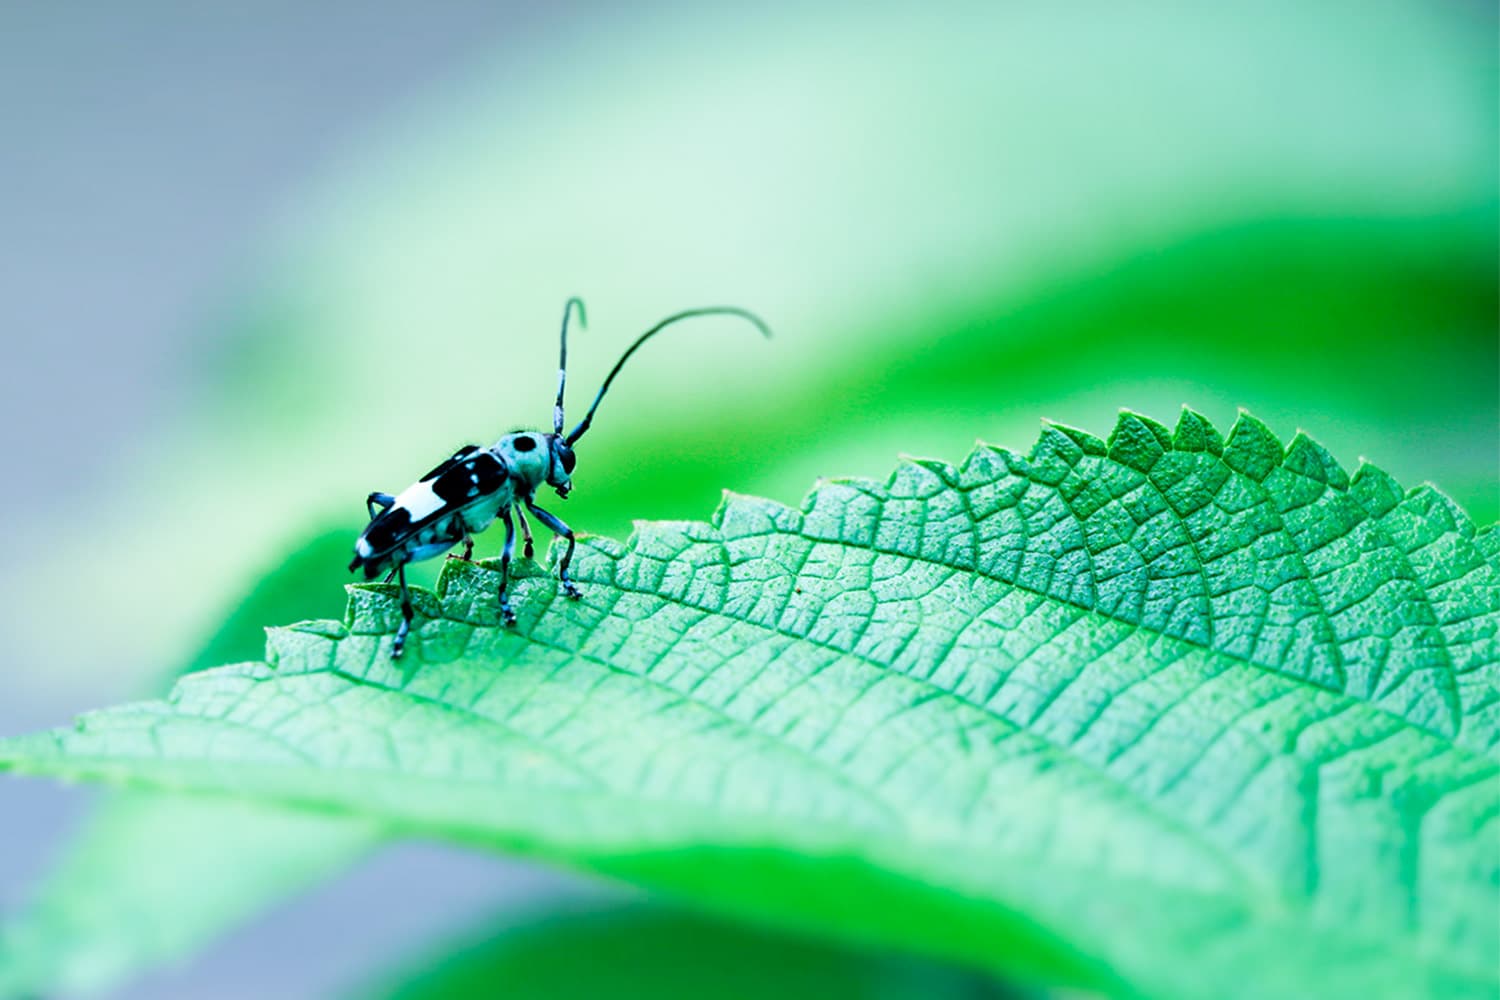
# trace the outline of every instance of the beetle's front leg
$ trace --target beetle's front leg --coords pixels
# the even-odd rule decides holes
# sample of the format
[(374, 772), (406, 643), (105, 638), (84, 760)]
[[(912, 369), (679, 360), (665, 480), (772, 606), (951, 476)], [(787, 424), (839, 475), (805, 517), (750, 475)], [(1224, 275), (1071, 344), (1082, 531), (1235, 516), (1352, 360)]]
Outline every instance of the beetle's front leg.
[(392, 659), (399, 659), (402, 655), (414, 615), (414, 610), (404, 572), (404, 563), (397, 570), (401, 591), (401, 603), (402, 621), (393, 640)]
[(557, 535), (566, 539), (567, 546), (559, 565), (559, 580), (565, 595), (574, 600), (581, 598), (581, 593), (569, 576), (569, 568), (576, 545), (576, 540), (573, 530), (555, 516), (539, 507), (529, 497), (526, 501), (526, 507), (544, 524)]
[(504, 524), (506, 532), (501, 558), (501, 578), (498, 593), (498, 603), (503, 625), (513, 626), (517, 619), (511, 608), (506, 594), (509, 568), (513, 556), (515, 540), (515, 527), (509, 509), (502, 507), (498, 514)]

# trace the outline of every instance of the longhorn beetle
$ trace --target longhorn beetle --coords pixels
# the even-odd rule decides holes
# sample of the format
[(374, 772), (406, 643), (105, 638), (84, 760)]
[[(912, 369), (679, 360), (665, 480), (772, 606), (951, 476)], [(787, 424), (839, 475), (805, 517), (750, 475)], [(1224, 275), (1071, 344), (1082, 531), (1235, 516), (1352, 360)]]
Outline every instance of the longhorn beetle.
[(543, 484), (551, 486), (563, 500), (568, 496), (576, 461), (573, 446), (588, 430), (602, 399), (629, 358), (650, 338), (673, 323), (697, 317), (723, 315), (744, 318), (769, 338), (770, 330), (758, 316), (739, 307), (720, 306), (691, 309), (669, 315), (639, 336), (624, 352), (604, 380), (583, 420), (563, 435), (568, 322), (576, 306), (580, 326), (588, 326), (583, 301), (575, 296), (566, 302), (561, 326), (558, 386), (551, 434), (526, 430), (508, 433), (488, 448), (466, 445), (399, 494), (369, 493), (366, 503), (370, 521), (357, 540), (349, 570), (362, 570), (367, 581), (383, 572), (400, 583), (402, 620), (393, 642), (392, 657), (401, 657), (414, 615), (404, 570), (407, 563), (431, 558), (462, 542), (465, 562), (472, 556), (473, 536), (486, 528), (498, 517), (506, 531), (501, 555), (498, 603), (502, 622), (510, 627), (516, 621), (506, 593), (518, 519), (524, 540), (523, 556), (531, 559), (535, 548), (523, 508), (567, 543), (558, 571), (561, 588), (571, 600), (581, 595), (568, 570), (576, 546), (575, 534), (565, 523), (536, 504), (534, 494)]

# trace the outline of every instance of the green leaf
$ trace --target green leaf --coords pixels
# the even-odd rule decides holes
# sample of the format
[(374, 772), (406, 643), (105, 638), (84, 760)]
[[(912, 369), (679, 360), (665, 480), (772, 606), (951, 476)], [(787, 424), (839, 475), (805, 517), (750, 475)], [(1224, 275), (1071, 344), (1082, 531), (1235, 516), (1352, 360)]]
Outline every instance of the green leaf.
[(499, 924), (454, 953), (433, 956), (415, 967), (393, 989), (365, 988), (357, 996), (387, 996), (395, 1000), (456, 1000), (493, 995), (500, 983), (508, 1000), (594, 1000), (603, 996), (618, 1000), (700, 1000), (706, 996), (728, 1000), (775, 997), (779, 1000), (903, 1000), (991, 1000), (1023, 996), (974, 974), (903, 957), (819, 943), (802, 938), (756, 930), (650, 904), (636, 902), (603, 909), (559, 912), (517, 923), (513, 920)]
[(405, 831), (478, 843), (612, 874), (755, 920), (940, 955), (1046, 981), (1165, 996), (1494, 996), (1500, 934), (1500, 587), (1493, 537), (1429, 487), (1407, 493), (1370, 465), (1352, 476), (1302, 435), (1284, 448), (1263, 424), (1244, 416), (1226, 437), (1187, 412), (1174, 430), (1126, 413), (1109, 439), (1050, 426), (1028, 457), (982, 447), (960, 467), (927, 461), (905, 464), (888, 483), (825, 483), (800, 511), (731, 496), (712, 523), (642, 524), (628, 546), (593, 538), (579, 548), (580, 604), (559, 599), (553, 578), (534, 571), (517, 582), (518, 630), (497, 628), (491, 568), (455, 565), (418, 603), (423, 618), (405, 662), (387, 657), (398, 612), (391, 587), (355, 587), (347, 621), (310, 623), (272, 633), (269, 658), (185, 678), (170, 698), (86, 715), (74, 730), (8, 741), (0, 756), (9, 769), (265, 799), (372, 817)]

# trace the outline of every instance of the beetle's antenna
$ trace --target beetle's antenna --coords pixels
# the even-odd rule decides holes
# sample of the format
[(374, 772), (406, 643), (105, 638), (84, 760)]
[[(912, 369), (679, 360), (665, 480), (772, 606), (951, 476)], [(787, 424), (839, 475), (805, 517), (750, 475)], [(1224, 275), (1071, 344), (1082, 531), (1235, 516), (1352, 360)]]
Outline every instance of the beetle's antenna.
[[(630, 357), (649, 339), (666, 327), (683, 320), (705, 316), (720, 315), (736, 316), (745, 319), (757, 328), (768, 339), (771, 335), (771, 330), (761, 318), (748, 310), (731, 306), (714, 306), (685, 310), (668, 316), (639, 336), (618, 360), (602, 384), (583, 420), (578, 423), (564, 440), (569, 447), (586, 433), (597, 409), (612, 383)], [(561, 415), (561, 393), (557, 413), (560, 421)]]
[(566, 359), (567, 351), (566, 342), (569, 319), (576, 305), (580, 325), (586, 328), (587, 324), (585, 305), (581, 298), (574, 296), (566, 301), (561, 327), (560, 342), (560, 357), (558, 375), (558, 388), (554, 412), (554, 434), (561, 434), (564, 422), (564, 397), (566, 374)]

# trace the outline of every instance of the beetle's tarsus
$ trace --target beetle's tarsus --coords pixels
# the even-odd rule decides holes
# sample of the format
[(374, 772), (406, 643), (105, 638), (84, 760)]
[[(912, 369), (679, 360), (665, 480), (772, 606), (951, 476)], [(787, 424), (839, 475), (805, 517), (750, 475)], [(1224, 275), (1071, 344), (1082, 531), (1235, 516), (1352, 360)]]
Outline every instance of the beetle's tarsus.
[(506, 534), (502, 550), (500, 571), (501, 578), (498, 590), (498, 602), (502, 623), (508, 627), (515, 624), (516, 618), (506, 594), (510, 563), (514, 552), (516, 532), (514, 522), (509, 509), (503, 507), (499, 512), (499, 516), (505, 526)]
[(399, 659), (402, 655), (414, 615), (414, 611), (405, 577), (403, 563), (396, 571), (399, 579), (401, 590), (401, 606), (402, 620), (393, 639), (392, 659)]

